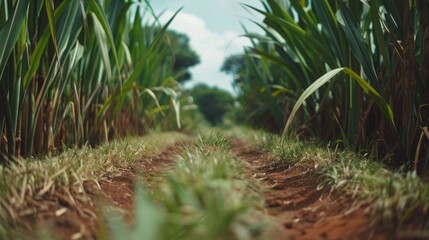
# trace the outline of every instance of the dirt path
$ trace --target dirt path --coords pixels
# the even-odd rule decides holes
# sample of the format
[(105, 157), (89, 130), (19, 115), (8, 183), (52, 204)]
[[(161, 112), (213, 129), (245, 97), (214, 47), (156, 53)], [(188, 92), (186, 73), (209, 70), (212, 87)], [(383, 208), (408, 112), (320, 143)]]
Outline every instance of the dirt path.
[(370, 222), (369, 204), (355, 201), (350, 197), (330, 194), (330, 187), (323, 186), (324, 178), (313, 169), (301, 167), (292, 167), (275, 164), (271, 155), (257, 151), (249, 145), (239, 140), (232, 140), (233, 151), (242, 159), (247, 162), (255, 178), (259, 180), (266, 200), (265, 204), (267, 213), (274, 221), (275, 225), (268, 231), (271, 239), (376, 239), (391, 239), (386, 233), (379, 230)]
[[(324, 178), (313, 169), (301, 167), (291, 167), (273, 163), (273, 157), (268, 153), (259, 152), (249, 145), (239, 140), (231, 140), (232, 149), (235, 154), (245, 162), (252, 173), (252, 176), (260, 182), (261, 190), (265, 198), (266, 214), (274, 223), (268, 233), (269, 238), (274, 240), (281, 239), (391, 239), (387, 233), (377, 230), (371, 222), (369, 205), (354, 200), (350, 197), (330, 194), (330, 188), (324, 185)], [(123, 213), (128, 221), (132, 222), (134, 205), (133, 201), (135, 181), (144, 173), (143, 180), (149, 189), (153, 183), (153, 179), (170, 168), (174, 155), (181, 153), (184, 143), (179, 143), (166, 147), (161, 153), (142, 159), (131, 166), (110, 176), (96, 184), (84, 184), (85, 190), (90, 197), (90, 202), (77, 202), (75, 207), (48, 221), (51, 230), (57, 233), (63, 239), (96, 239), (97, 227), (97, 216), (100, 216), (100, 209), (96, 206), (106, 203), (113, 206), (113, 210)]]
[[(140, 160), (130, 166), (110, 176), (96, 184), (85, 184), (85, 189), (91, 200), (90, 202), (80, 203), (76, 210), (68, 211), (60, 216), (52, 218), (46, 223), (42, 223), (42, 225), (48, 225), (52, 232), (56, 233), (61, 239), (96, 239), (97, 227), (97, 216), (100, 216), (100, 210), (97, 206), (101, 203), (113, 206), (114, 211), (125, 214), (125, 219), (131, 222), (133, 218), (134, 198), (134, 188), (137, 179), (144, 173), (143, 180), (146, 186), (150, 188), (152, 178), (158, 176), (163, 172), (169, 169), (175, 155), (181, 152), (182, 146), (187, 143), (180, 142), (167, 147), (160, 153)], [(78, 209), (87, 209), (83, 213)]]

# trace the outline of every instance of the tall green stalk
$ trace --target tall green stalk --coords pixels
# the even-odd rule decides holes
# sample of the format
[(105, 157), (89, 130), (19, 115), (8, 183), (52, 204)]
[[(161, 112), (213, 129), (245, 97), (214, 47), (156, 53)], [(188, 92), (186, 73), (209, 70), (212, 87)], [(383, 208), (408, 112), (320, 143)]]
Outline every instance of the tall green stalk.
[[(427, 97), (429, 76), (426, 67), (429, 58), (428, 15), (429, 2), (425, 1), (397, 1), (379, 0), (375, 1), (337, 0), (304, 1), (292, 0), (281, 1), (271, 0), (263, 0), (264, 9), (249, 8), (264, 16), (263, 24), (257, 23), (264, 31), (266, 35), (246, 34), (254, 41), (254, 46), (247, 51), (247, 59), (257, 59), (257, 65), (247, 63), (250, 69), (263, 69), (269, 64), (270, 80), (267, 87), (255, 84), (263, 78), (253, 71), (247, 73), (240, 98), (245, 102), (246, 109), (258, 109), (266, 114), (252, 121), (262, 123), (267, 116), (282, 115), (299, 135), (319, 138), (330, 141), (335, 140), (345, 147), (351, 147), (357, 150), (367, 149), (384, 161), (393, 166), (416, 170), (423, 175), (429, 174), (428, 163), (429, 144), (428, 125), (429, 101)], [(315, 81), (326, 73), (346, 66), (352, 73), (367, 82), (386, 104), (365, 94), (349, 75), (339, 75), (340, 81), (327, 81), (313, 89)], [(270, 128), (281, 130), (282, 125), (272, 121)], [(305, 97), (305, 101), (297, 101), (301, 94), (314, 93)], [(269, 99), (259, 92), (271, 92), (267, 89), (272, 89)], [(294, 106), (304, 106), (300, 111), (292, 110)], [(393, 115), (386, 114), (386, 107), (390, 108)], [(274, 102), (279, 105), (278, 109), (271, 108)], [(249, 115), (254, 113), (248, 110)]]
[(155, 125), (157, 117), (153, 110), (172, 111), (178, 115), (180, 110), (177, 104), (176, 84), (174, 80), (167, 81), (173, 74), (173, 61), (169, 57), (168, 44), (165, 39), (166, 29), (174, 17), (164, 26), (160, 26), (154, 14), (152, 18), (145, 17), (149, 8), (145, 2), (98, 0), (76, 1), (72, 0), (56, 1), (0, 0), (0, 129), (1, 141), (0, 152), (3, 160), (23, 155), (27, 156), (62, 148), (64, 146), (79, 146), (87, 143), (95, 144), (130, 133), (141, 133), (146, 129)]

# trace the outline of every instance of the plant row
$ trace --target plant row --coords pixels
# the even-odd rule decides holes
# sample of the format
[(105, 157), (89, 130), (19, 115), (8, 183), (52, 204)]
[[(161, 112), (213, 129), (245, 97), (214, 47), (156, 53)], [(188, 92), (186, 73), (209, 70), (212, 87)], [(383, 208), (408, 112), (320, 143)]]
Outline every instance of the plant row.
[[(92, 145), (129, 134), (140, 134), (155, 126), (162, 128), (176, 124), (180, 127), (179, 114), (180, 105), (178, 85), (173, 76), (180, 73), (175, 71), (175, 65), (171, 42), (166, 30), (174, 16), (162, 28), (148, 3), (142, 1), (112, 0), (59, 1), (1, 0), (0, 8), (0, 151), (3, 162), (11, 158), (44, 153), (70, 146)], [(170, 117), (162, 121), (164, 115)]]
[(421, 175), (428, 175), (429, 145), (429, 97), (429, 72), (425, 66), (429, 66), (429, 39), (427, 35), (429, 28), (429, 5), (427, 1), (417, 0), (398, 1), (378, 0), (374, 1), (340, 0), (305, 1), (291, 0), (281, 1), (271, 0), (262, 0), (264, 9), (258, 9), (248, 5), (247, 8), (264, 17), (263, 22), (255, 22), (265, 34), (245, 33), (254, 45), (246, 49), (245, 54), (231, 57), (225, 63), (223, 70), (235, 74), (235, 83), (239, 93), (239, 99), (244, 109), (242, 118), (254, 126), (262, 127), (279, 132), (283, 129), (283, 135), (287, 138), (292, 127), (298, 135), (306, 138), (313, 137), (326, 141), (334, 141), (343, 147), (358, 150), (365, 149), (382, 161), (393, 167), (404, 167), (408, 170), (415, 170)]

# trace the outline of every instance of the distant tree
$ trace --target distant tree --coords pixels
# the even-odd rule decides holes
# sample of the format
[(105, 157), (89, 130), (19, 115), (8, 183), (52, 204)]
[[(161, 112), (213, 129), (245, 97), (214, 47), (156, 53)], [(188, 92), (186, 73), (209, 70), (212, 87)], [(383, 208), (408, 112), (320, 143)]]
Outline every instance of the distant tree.
[(174, 61), (173, 71), (176, 76), (178, 81), (182, 83), (191, 79), (192, 75), (189, 71), (189, 68), (196, 65), (200, 63), (200, 59), (198, 55), (191, 47), (189, 41), (189, 37), (185, 34), (177, 32), (172, 30), (168, 30), (167, 39), (171, 47), (173, 53)]
[(246, 75), (246, 62), (245, 55), (243, 54), (234, 54), (229, 56), (224, 60), (224, 61), (221, 68), (221, 71), (227, 74), (229, 74), (233, 76), (233, 85), (237, 85), (243, 82)]
[(215, 87), (210, 87), (203, 84), (199, 84), (192, 89), (192, 95), (195, 103), (207, 121), (214, 125), (221, 123), (223, 118), (226, 113), (232, 110), (234, 103), (234, 99), (230, 93), (226, 91), (219, 89)]

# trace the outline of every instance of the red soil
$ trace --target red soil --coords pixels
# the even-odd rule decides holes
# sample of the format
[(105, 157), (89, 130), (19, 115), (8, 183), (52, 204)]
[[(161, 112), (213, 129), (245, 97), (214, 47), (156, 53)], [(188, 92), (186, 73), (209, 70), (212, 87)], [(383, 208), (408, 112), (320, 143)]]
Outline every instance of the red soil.
[[(29, 216), (22, 221), (29, 229), (33, 229), (36, 224), (36, 228), (42, 228), (55, 235), (60, 239), (95, 239), (99, 224), (97, 216), (101, 216), (101, 209), (97, 206), (104, 205), (108, 205), (113, 206), (113, 211), (124, 214), (126, 219), (131, 222), (133, 218), (133, 199), (136, 180), (141, 177), (147, 187), (150, 187), (151, 183), (150, 179), (165, 171), (173, 161), (173, 156), (179, 153), (182, 149), (183, 143), (179, 143), (165, 148), (161, 153), (144, 158), (127, 168), (123, 169), (101, 181), (98, 184), (94, 183), (84, 182), (84, 188), (87, 196), (86, 201), (81, 201), (75, 200), (75, 203), (71, 204), (61, 200), (61, 197), (57, 198), (54, 196), (52, 200), (44, 199), (44, 203), (51, 201), (53, 206), (47, 207), (46, 211), (39, 211)], [(58, 216), (54, 213), (60, 209), (64, 209), (65, 212)]]
[[(286, 166), (280, 162), (274, 163), (272, 155), (255, 150), (249, 145), (237, 140), (232, 140), (233, 151), (248, 165), (253, 177), (260, 182), (261, 189), (265, 197), (266, 215), (272, 220), (273, 225), (268, 232), (268, 238), (276, 240), (281, 239), (391, 239), (395, 237), (382, 229), (378, 222), (371, 222), (370, 214), (371, 206), (370, 202), (357, 201), (350, 197), (330, 191), (330, 187), (325, 185), (324, 177), (313, 168)], [(90, 197), (91, 201), (77, 201), (73, 203), (61, 202), (61, 199), (52, 200), (52, 206), (50, 215), (42, 216), (43, 212), (38, 213), (29, 220), (29, 225), (34, 225), (34, 221), (43, 220), (41, 225), (46, 226), (55, 231), (61, 239), (95, 239), (98, 227), (97, 216), (100, 216), (100, 209), (96, 206), (104, 202), (114, 206), (116, 210), (125, 214), (127, 220), (132, 221), (133, 197), (135, 182), (144, 174), (142, 178), (146, 186), (150, 188), (154, 178), (171, 166), (173, 156), (182, 150), (180, 143), (169, 147), (159, 154), (148, 157), (123, 170), (99, 183), (99, 187), (94, 184), (84, 183), (85, 190)], [(63, 207), (67, 208), (66, 212), (59, 216), (52, 215), (52, 209), (58, 210)]]
[(173, 160), (174, 155), (177, 155), (182, 149), (183, 143), (169, 146), (159, 154), (137, 162), (127, 169), (119, 173), (120, 175), (104, 181), (100, 183), (101, 190), (99, 193), (107, 199), (108, 199), (110, 204), (117, 208), (122, 209), (125, 214), (127, 220), (131, 221), (133, 218), (132, 214), (134, 206), (133, 198), (134, 194), (134, 189), (136, 181), (139, 177), (143, 177), (142, 179), (146, 186), (150, 188), (151, 182), (148, 180), (159, 175), (168, 169)]
[(385, 231), (376, 228), (376, 224), (371, 222), (370, 213), (370, 204), (355, 200), (349, 196), (339, 195), (335, 192), (330, 194), (330, 187), (324, 185), (324, 178), (313, 168), (286, 166), (279, 162), (274, 163), (271, 155), (257, 151), (240, 141), (232, 140), (233, 149), (238, 156), (247, 162), (254, 178), (258, 179), (263, 189), (267, 215), (272, 218), (274, 225), (269, 232), (269, 238), (274, 239), (378, 239), (392, 239)]

